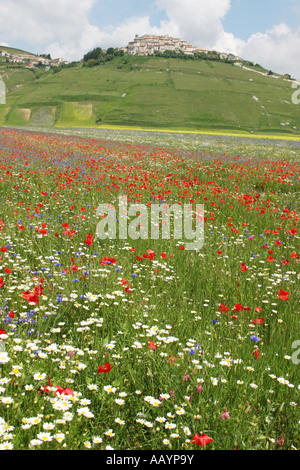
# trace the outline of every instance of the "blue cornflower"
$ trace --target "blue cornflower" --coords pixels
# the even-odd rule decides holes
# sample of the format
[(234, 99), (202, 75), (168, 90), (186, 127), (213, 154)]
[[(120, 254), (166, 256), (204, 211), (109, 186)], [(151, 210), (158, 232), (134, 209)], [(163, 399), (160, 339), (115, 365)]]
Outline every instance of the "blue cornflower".
[(192, 355), (196, 353), (196, 350), (188, 350), (188, 352)]

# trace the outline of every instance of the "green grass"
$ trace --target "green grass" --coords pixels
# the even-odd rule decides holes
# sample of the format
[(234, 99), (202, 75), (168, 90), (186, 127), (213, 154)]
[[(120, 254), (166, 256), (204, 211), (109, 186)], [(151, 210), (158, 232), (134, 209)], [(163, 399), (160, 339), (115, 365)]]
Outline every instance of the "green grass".
[(32, 81), (36, 79), (36, 75), (33, 71), (22, 66), (17, 65), (13, 64), (5, 64), (0, 61), (0, 76), (5, 83), (8, 95), (16, 91), (20, 90), (22, 86), (27, 83)]
[[(291, 103), (293, 90), (290, 82), (248, 71), (233, 65), (219, 62), (199, 61), (133, 56), (125, 56), (99, 66), (91, 68), (81, 66), (66, 68), (55, 74), (51, 71), (42, 74), (41, 78), (28, 80), (23, 79), (23, 86), (8, 93), (7, 102), (11, 109), (20, 108), (56, 107), (56, 116), (55, 125), (62, 127), (92, 127), (96, 125), (105, 125), (126, 126), (157, 129), (198, 130), (204, 129), (233, 131), (290, 134), (299, 134), (300, 107)], [(92, 107), (92, 113), (87, 116), (81, 105), (88, 105)], [(0, 123), (4, 125), (9, 122), (0, 114)], [(25, 72), (34, 75), (29, 70)], [(252, 97), (258, 97), (258, 102)]]
[(17, 126), (25, 126), (30, 122), (31, 110), (30, 108), (15, 108), (11, 110), (7, 119), (7, 123), (8, 125)]
[[(0, 447), (12, 445), (14, 449), (69, 450), (87, 449), (104, 450), (109, 446), (116, 450), (167, 450), (196, 452), (202, 448), (191, 442), (193, 436), (204, 432), (213, 439), (206, 448), (210, 450), (299, 450), (299, 364), (294, 361), (295, 343), (300, 337), (298, 312), (299, 246), (297, 233), (290, 234), (298, 219), (299, 194), (297, 178), (299, 171), (298, 145), (290, 142), (269, 143), (243, 139), (140, 132), (107, 131), (106, 140), (102, 129), (68, 131), (74, 135), (62, 136), (60, 127), (56, 134), (5, 129), (0, 133), (0, 198), (2, 210), (0, 217), (0, 327), (8, 333), (1, 343), (11, 360), (7, 362), (0, 355), (0, 416), (5, 424), (0, 436)], [(118, 204), (118, 197), (125, 194), (130, 202), (140, 201), (146, 207), (159, 201), (163, 204), (194, 201), (205, 206), (205, 246), (197, 252), (179, 249), (187, 239), (96, 239), (96, 209), (100, 203)], [(55, 387), (45, 393), (48, 377), (52, 385), (72, 389), (74, 394), (56, 402)], [(37, 305), (29, 302), (22, 294), (42, 286)], [(97, 372), (106, 362), (114, 366), (106, 374)], [(281, 289), (289, 292), (289, 301), (277, 297)], [(142, 256), (152, 249), (156, 253), (154, 261)], [(111, 265), (101, 263), (105, 256), (116, 259)], [(94, 236), (91, 247), (85, 242), (88, 232)], [(55, 405), (68, 406), (68, 417)], [(128, 293), (122, 280), (127, 280), (133, 290)], [(68, 236), (66, 224), (77, 232)], [(248, 271), (241, 271), (241, 262), (247, 263)], [(271, 248), (275, 261), (267, 262)], [(222, 302), (230, 311), (219, 311)], [(264, 318), (264, 323), (251, 323), (258, 318)], [(72, 116), (74, 111), (71, 105), (66, 111)], [(149, 341), (153, 341), (158, 349), (151, 349)], [(260, 358), (252, 354), (259, 347)], [(257, 344), (252, 336), (260, 337)]]
[(14, 48), (6, 46), (0, 46), (0, 51), (4, 50), (11, 54), (23, 54), (21, 53), (28, 54), (33, 56), (37, 55), (30, 52), (25, 51), (21, 49)]
[(87, 127), (95, 125), (92, 114), (92, 105), (88, 104), (80, 103), (68, 103), (63, 103), (61, 110), (60, 117), (57, 123), (57, 127), (63, 126), (72, 127), (74, 122), (79, 122), (83, 126)]

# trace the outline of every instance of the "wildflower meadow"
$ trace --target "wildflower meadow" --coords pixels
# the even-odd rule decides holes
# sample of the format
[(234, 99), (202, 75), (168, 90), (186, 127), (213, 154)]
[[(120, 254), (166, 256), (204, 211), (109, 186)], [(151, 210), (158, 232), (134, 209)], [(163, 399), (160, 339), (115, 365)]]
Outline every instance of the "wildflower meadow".
[[(92, 136), (70, 135), (2, 128), (0, 134), (0, 450), (167, 450), (188, 451), (211, 450), (299, 450), (299, 378), (300, 356), (299, 299), (299, 236), (297, 230), (299, 215), (299, 148), (262, 144), (254, 149), (246, 142), (235, 142), (231, 150), (220, 141), (212, 151), (204, 146), (192, 146), (193, 136), (175, 147), (154, 139), (110, 140)], [(185, 227), (179, 238), (172, 235), (176, 227), (176, 217), (156, 222), (156, 236), (138, 236), (153, 206), (158, 204), (162, 211), (174, 204), (179, 208), (188, 204), (196, 217), (196, 204), (203, 206), (204, 244), (196, 249), (188, 249)], [(118, 203), (120, 197), (141, 208), (135, 214), (126, 216), (127, 224), (134, 223), (136, 237), (120, 236), (117, 226), (114, 238), (97, 237), (97, 227), (108, 220), (108, 215), (98, 211), (99, 205), (107, 205), (119, 222)], [(170, 237), (160, 236), (166, 222), (170, 224)]]

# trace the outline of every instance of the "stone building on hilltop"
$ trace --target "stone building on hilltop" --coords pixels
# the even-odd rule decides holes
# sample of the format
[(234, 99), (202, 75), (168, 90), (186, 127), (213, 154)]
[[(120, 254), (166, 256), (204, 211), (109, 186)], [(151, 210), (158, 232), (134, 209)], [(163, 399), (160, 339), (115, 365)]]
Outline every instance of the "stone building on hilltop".
[(136, 35), (133, 41), (129, 42), (129, 43), (126, 47), (120, 48), (126, 52), (131, 55), (153, 55), (156, 51), (163, 52), (167, 50), (172, 50), (178, 52), (182, 51), (186, 54), (193, 54), (196, 52), (203, 52), (207, 53), (208, 51), (199, 47), (193, 46), (185, 41), (178, 38), (173, 38), (166, 35), (162, 36), (150, 35), (146, 35), (140, 36)]

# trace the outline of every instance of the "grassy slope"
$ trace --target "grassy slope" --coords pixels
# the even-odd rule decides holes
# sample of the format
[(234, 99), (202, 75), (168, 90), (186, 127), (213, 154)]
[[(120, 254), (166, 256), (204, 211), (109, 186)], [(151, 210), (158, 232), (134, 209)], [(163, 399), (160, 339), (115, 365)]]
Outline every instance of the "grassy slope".
[[(8, 102), (9, 96), (18, 90), (20, 91), (22, 87), (29, 82), (35, 81), (42, 73), (42, 71), (38, 70), (29, 69), (22, 65), (7, 62), (5, 57), (0, 56), (0, 77), (5, 83), (7, 95), (6, 98), (7, 102), (6, 105), (0, 105), (0, 123), (6, 123), (10, 118), (15, 124), (20, 125), (26, 123), (26, 120), (22, 116), (29, 112), (20, 111), (17, 107), (11, 107)], [(17, 52), (24, 52), (17, 49), (7, 48), (2, 47), (0, 50), (4, 49), (12, 53)]]
[(21, 49), (18, 49), (4, 46), (0, 46), (0, 51), (4, 50), (5, 51), (9, 52), (11, 54), (27, 54), (33, 56), (37, 55), (30, 52), (25, 51)]
[[(8, 113), (0, 112), (0, 125), (55, 125), (61, 127), (91, 127), (98, 125), (134, 126), (148, 128), (201, 130), (208, 129), (236, 130), (269, 133), (298, 133), (300, 118), (300, 107), (291, 103), (293, 90), (290, 83), (281, 78), (267, 77), (225, 63), (131, 56), (127, 56), (93, 68), (79, 67), (64, 69), (56, 74), (49, 72), (36, 79), (31, 71), (25, 69), (31, 76), (23, 80), (23, 86), (9, 93), (7, 99)], [(30, 109), (31, 113), (18, 111), (16, 109)], [(259, 100), (252, 99), (255, 95)], [(289, 122), (286, 126), (280, 125)]]

